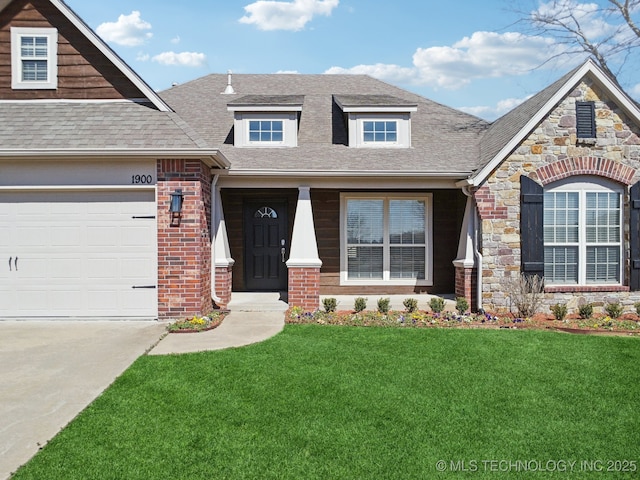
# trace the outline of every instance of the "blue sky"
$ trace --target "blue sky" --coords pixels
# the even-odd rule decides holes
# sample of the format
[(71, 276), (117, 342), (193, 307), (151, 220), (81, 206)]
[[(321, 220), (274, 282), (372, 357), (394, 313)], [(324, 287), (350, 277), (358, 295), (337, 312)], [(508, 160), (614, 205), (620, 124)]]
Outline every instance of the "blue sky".
[[(153, 89), (162, 90), (210, 73), (265, 73), (292, 72), (306, 74), (335, 73), (366, 73), (434, 100), (491, 120), (501, 115), (561, 76), (582, 60), (566, 57), (536, 69), (560, 47), (550, 39), (518, 33), (523, 28), (513, 24), (519, 16), (513, 11), (517, 3), (526, 11), (550, 7), (548, 2), (533, 0), (394, 0), (286, 0), (278, 1), (226, 0), (190, 0), (186, 2), (163, 0), (112, 0), (105, 2), (65, 0)], [(595, 35), (607, 28), (606, 21), (593, 13), (593, 4), (578, 0), (560, 0), (575, 4), (575, 11), (582, 12), (583, 22)], [(635, 98), (640, 96), (640, 77), (632, 77), (634, 69), (627, 64), (620, 78), (622, 84)], [(593, 0), (602, 4), (607, 0)]]

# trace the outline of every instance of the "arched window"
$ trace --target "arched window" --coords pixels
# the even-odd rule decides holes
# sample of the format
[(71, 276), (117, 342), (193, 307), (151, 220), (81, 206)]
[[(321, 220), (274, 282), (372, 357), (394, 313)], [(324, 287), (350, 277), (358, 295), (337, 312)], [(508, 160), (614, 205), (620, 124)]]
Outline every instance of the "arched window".
[(274, 209), (270, 207), (264, 206), (257, 210), (254, 215), (254, 218), (270, 218), (275, 219), (279, 218), (277, 213)]
[(609, 285), (622, 284), (623, 207), (622, 186), (601, 177), (577, 176), (558, 181), (544, 187), (544, 276), (548, 285)]

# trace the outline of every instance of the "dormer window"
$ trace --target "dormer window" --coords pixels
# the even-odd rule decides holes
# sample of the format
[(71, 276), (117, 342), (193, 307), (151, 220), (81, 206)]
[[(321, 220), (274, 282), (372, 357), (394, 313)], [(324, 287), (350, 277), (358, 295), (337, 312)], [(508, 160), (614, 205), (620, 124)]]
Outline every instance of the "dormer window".
[(257, 148), (274, 147), (297, 147), (298, 117), (304, 101), (304, 96), (246, 96), (227, 104), (228, 111), (234, 112), (234, 146), (239, 147), (253, 147)]
[(417, 104), (400, 99), (396, 97), (383, 95), (335, 95), (334, 99), (336, 103), (344, 112), (348, 126), (349, 136), (349, 146), (359, 148), (409, 148), (411, 144), (411, 113), (417, 111)]
[(50, 28), (27, 28), (11, 27), (12, 78), (12, 89), (57, 89), (57, 41), (58, 33), (56, 29)]

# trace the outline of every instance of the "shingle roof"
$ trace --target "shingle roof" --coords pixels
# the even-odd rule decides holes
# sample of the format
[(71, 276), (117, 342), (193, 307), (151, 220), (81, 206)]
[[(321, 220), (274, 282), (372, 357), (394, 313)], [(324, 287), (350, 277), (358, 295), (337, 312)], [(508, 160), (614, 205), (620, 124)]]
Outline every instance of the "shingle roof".
[(247, 95), (227, 103), (230, 106), (299, 106), (304, 104), (304, 95)]
[(53, 103), (33, 102), (2, 102), (0, 106), (0, 150), (64, 150), (87, 149), (96, 151), (112, 149), (141, 150), (188, 149), (192, 150), (209, 147), (194, 130), (173, 112), (162, 112), (152, 107), (130, 102), (86, 102), (57, 102)]
[[(479, 156), (479, 136), (488, 127), (488, 123), (478, 118), (442, 105), (370, 77), (358, 75), (307, 75), (285, 74), (258, 75), (234, 74), (232, 82), (236, 95), (221, 94), (227, 85), (227, 74), (213, 74), (161, 92), (162, 98), (197, 131), (210, 147), (219, 148), (231, 163), (231, 171), (265, 171), (322, 172), (327, 171), (364, 172), (373, 170), (395, 172), (419, 172), (427, 174), (455, 174), (463, 178), (477, 168)], [(288, 95), (304, 96), (304, 106), (300, 116), (298, 147), (286, 148), (237, 148), (233, 146), (233, 113), (227, 111), (227, 105), (247, 95), (268, 96)], [(351, 148), (347, 146), (347, 131), (342, 111), (334, 100), (334, 95), (347, 97), (357, 95), (380, 99), (394, 97), (405, 105), (417, 105), (417, 111), (412, 113), (412, 148)]]
[(413, 102), (389, 95), (336, 95), (334, 97), (339, 105), (343, 107), (408, 107), (417, 106), (416, 102)]

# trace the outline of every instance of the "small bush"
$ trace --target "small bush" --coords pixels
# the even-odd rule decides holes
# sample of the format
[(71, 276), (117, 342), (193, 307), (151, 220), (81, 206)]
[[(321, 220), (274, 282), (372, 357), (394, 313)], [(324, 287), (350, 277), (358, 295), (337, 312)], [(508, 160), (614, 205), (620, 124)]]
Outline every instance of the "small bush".
[(624, 307), (618, 302), (610, 302), (612, 303), (607, 303), (604, 308), (607, 313), (610, 317), (615, 319), (619, 317), (623, 312)]
[(511, 303), (516, 309), (519, 316), (525, 318), (530, 317), (537, 312), (543, 300), (544, 284), (544, 279), (536, 275), (531, 276), (523, 274), (518, 275), (520, 276), (506, 278), (504, 284), (505, 292)]
[(566, 304), (560, 304), (558, 303), (550, 307), (550, 309), (554, 316), (556, 320), (563, 321), (565, 318), (568, 312)]
[(593, 308), (592, 304), (588, 303), (587, 304), (579, 306), (579, 315), (581, 319), (588, 319), (592, 317), (593, 313)]
[(386, 314), (389, 312), (390, 308), (390, 298), (379, 298), (377, 302), (377, 308), (380, 313)]
[(637, 314), (640, 315), (640, 302), (636, 302), (634, 305), (635, 309)]
[(439, 297), (434, 297), (430, 299), (429, 305), (431, 309), (434, 313), (441, 313), (444, 309), (445, 305), (445, 301), (443, 298)]
[(418, 300), (414, 298), (408, 298), (403, 301), (403, 304), (405, 308), (408, 313), (412, 313), (416, 311), (418, 307)]
[(322, 302), (325, 312), (328, 313), (335, 312), (337, 307), (337, 302), (336, 298), (324, 298)]
[(358, 297), (355, 299), (354, 306), (354, 311), (357, 313), (364, 311), (367, 307), (367, 298), (362, 297)]
[(465, 297), (457, 297), (456, 300), (456, 309), (460, 315), (462, 315), (468, 311), (469, 307), (469, 305)]

